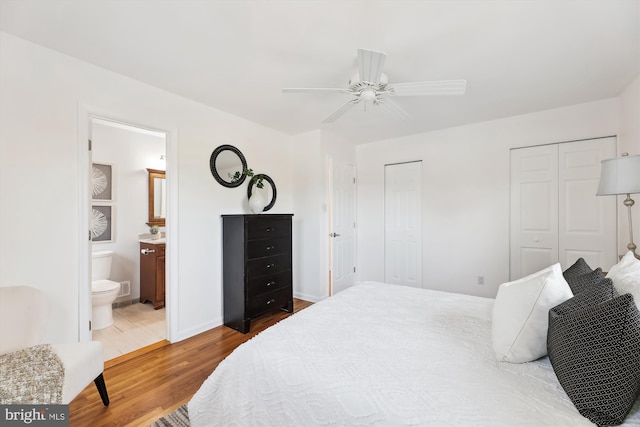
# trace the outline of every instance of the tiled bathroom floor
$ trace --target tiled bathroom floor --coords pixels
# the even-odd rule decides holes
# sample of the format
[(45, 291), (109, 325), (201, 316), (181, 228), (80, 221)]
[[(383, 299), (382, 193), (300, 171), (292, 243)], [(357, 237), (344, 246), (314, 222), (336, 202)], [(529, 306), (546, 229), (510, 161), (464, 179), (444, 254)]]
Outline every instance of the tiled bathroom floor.
[(105, 361), (118, 357), (143, 347), (166, 339), (166, 327), (165, 308), (156, 310), (149, 304), (134, 303), (127, 306), (113, 309), (114, 325), (100, 330), (93, 331), (93, 340), (99, 341), (103, 343), (105, 355)]

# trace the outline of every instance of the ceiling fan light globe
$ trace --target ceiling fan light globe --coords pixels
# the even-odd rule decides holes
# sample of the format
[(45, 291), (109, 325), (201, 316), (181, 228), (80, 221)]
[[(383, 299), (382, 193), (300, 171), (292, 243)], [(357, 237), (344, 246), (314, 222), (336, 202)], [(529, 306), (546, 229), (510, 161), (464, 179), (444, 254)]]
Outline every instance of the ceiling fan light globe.
[(360, 94), (360, 99), (365, 102), (370, 102), (375, 100), (376, 98), (376, 94), (375, 90), (369, 89), (365, 90), (363, 90)]

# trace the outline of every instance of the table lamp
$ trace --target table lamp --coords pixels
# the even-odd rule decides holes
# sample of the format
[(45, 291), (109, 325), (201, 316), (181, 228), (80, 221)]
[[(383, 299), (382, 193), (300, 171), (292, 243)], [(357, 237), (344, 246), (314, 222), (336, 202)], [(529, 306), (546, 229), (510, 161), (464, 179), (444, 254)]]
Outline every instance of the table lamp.
[(640, 259), (640, 257), (635, 251), (637, 247), (633, 242), (632, 213), (631, 209), (635, 202), (631, 198), (629, 194), (640, 193), (640, 155), (629, 156), (628, 153), (623, 153), (621, 157), (601, 161), (601, 173), (599, 185), (597, 192), (597, 196), (610, 195), (627, 195), (623, 203), (628, 209), (628, 214), (630, 242), (626, 247), (633, 252), (636, 258)]

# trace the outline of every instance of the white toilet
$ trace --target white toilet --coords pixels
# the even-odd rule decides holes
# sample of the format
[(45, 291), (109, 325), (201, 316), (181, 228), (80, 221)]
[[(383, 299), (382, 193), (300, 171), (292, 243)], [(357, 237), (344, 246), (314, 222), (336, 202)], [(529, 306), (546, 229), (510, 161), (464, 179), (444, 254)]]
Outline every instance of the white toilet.
[(113, 325), (112, 304), (117, 297), (120, 290), (120, 283), (108, 279), (110, 275), (112, 261), (113, 251), (96, 251), (92, 253), (92, 330), (99, 330)]

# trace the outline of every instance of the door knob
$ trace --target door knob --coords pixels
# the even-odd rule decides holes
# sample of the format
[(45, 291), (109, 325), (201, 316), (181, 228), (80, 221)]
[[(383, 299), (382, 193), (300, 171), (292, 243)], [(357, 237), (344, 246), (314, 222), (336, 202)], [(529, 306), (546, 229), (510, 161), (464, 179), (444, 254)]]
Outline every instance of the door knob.
[(330, 237), (335, 237), (333, 238), (340, 236), (340, 234), (334, 232), (329, 234)]

